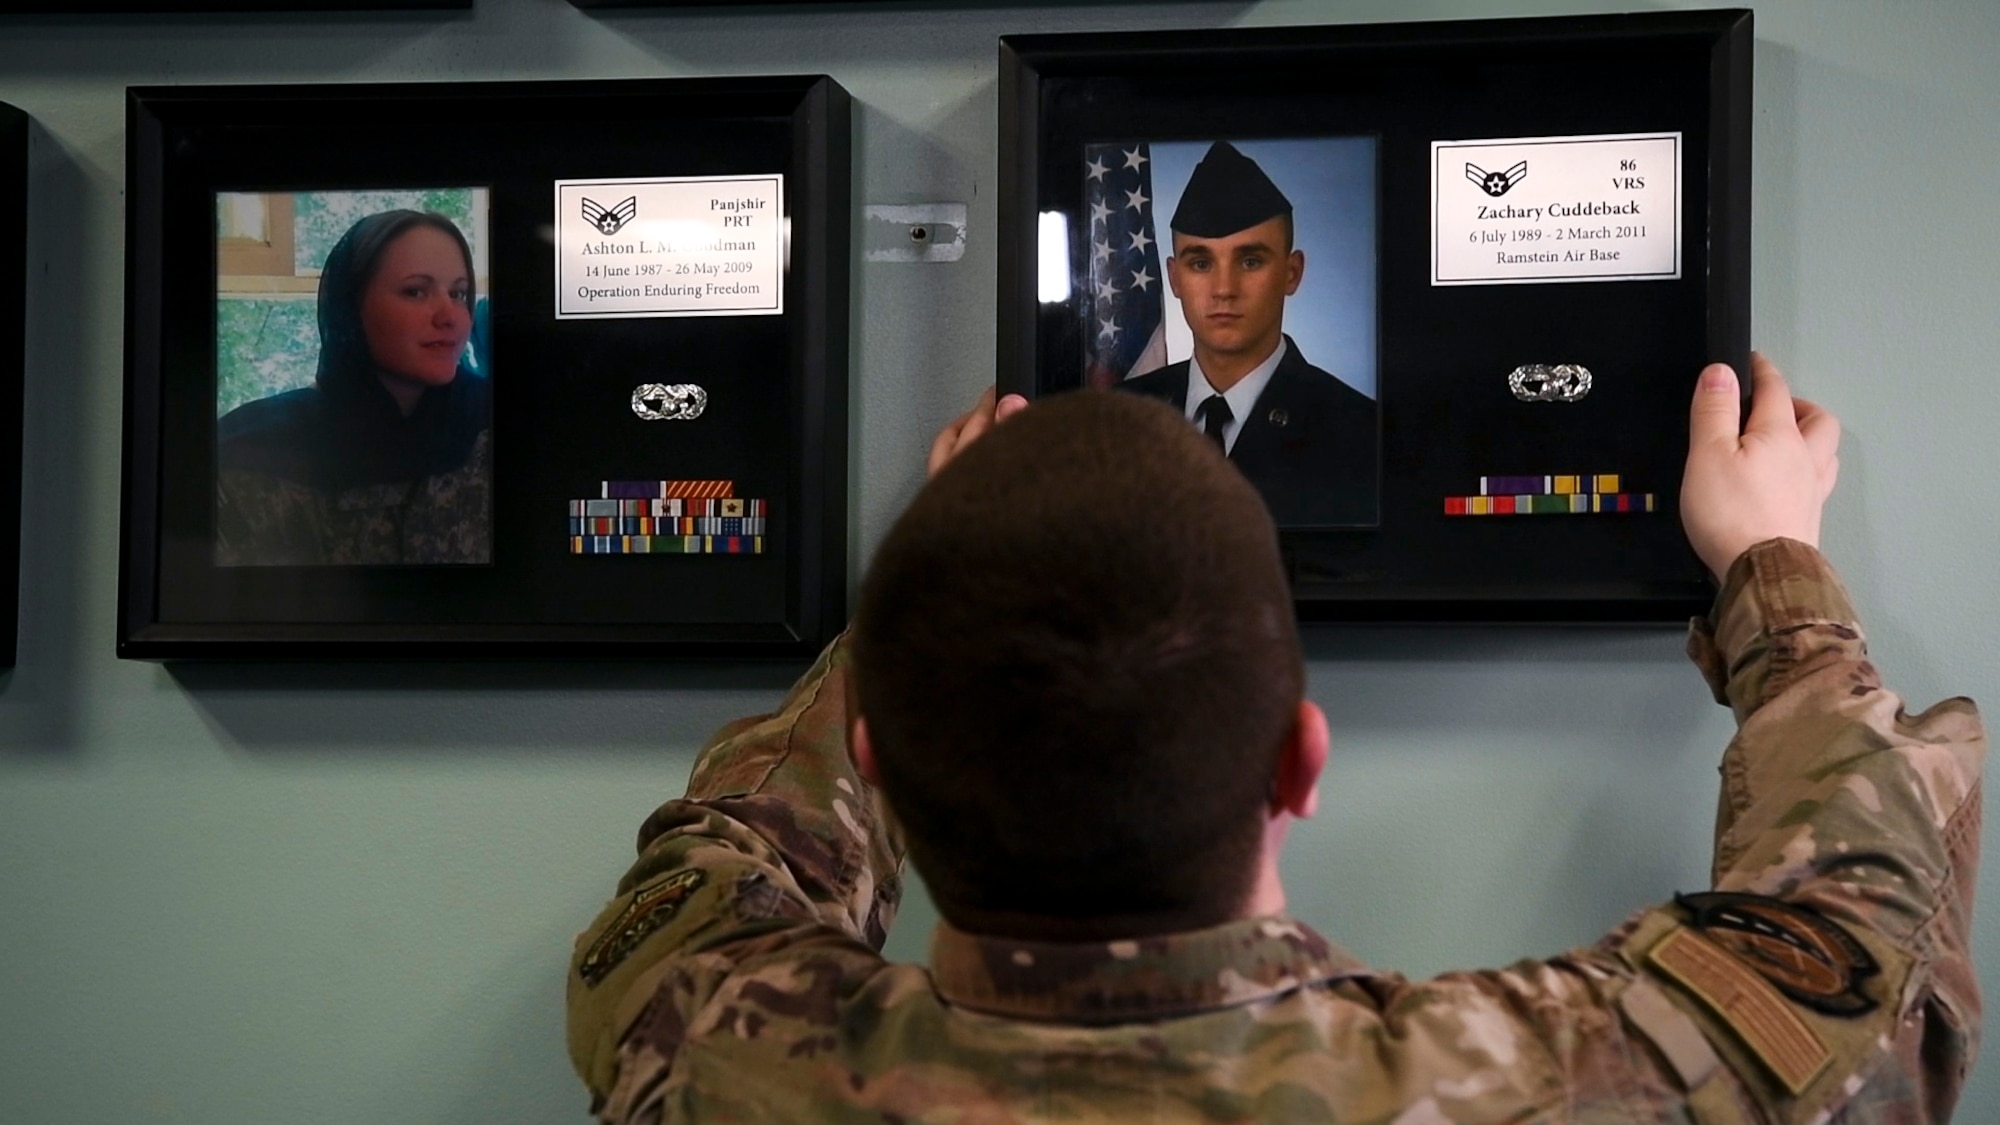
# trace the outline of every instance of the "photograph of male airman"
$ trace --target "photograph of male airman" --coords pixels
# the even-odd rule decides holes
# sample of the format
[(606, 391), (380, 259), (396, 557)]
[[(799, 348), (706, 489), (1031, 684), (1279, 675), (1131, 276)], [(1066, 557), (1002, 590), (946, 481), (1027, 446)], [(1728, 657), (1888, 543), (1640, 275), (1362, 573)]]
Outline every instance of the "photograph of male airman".
[[(1711, 692), (1738, 720), (1722, 761), (1711, 886), (1637, 912), (1597, 942), (1543, 959), (1419, 980), (1366, 965), (1290, 914), (1278, 859), (1293, 820), (1314, 815), (1331, 740), (1325, 715), (1304, 694), (1304, 664), (1274, 527), (1244, 479), (1182, 414), (1143, 397), (1085, 390), (1033, 405), (989, 393), (937, 437), (928, 481), (879, 547), (852, 623), (773, 713), (730, 723), (700, 753), (683, 798), (666, 802), (639, 829), (638, 858), (576, 945), (568, 976), (570, 1052), (600, 1122), (1345, 1122), (1378, 1125), (1914, 1125), (1948, 1120), (1976, 1049), (1981, 1005), (1969, 949), (1985, 736), (1972, 702), (1953, 698), (1913, 715), (1882, 682), (1843, 584), (1816, 545), (1838, 467), (1839, 425), (1758, 357), (1747, 427), (1733, 370), (1711, 365), (1695, 381), (1681, 505), (1688, 540), (1721, 585), (1710, 615), (1691, 624), (1687, 649)], [(879, 952), (899, 901), (907, 853), (941, 912), (928, 966), (887, 963)]]
[(1307, 255), (1295, 245), (1294, 205), (1261, 166), (1226, 140), (1212, 143), (1192, 172), (1169, 220), (1171, 254), (1165, 261), (1166, 279), (1192, 336), (1191, 357), (1119, 382), (1118, 388), (1164, 400), (1182, 410), (1254, 484), (1280, 526), (1371, 526), (1379, 521), (1379, 415), (1376, 401), (1309, 361), (1284, 327), (1286, 305), (1306, 279)]

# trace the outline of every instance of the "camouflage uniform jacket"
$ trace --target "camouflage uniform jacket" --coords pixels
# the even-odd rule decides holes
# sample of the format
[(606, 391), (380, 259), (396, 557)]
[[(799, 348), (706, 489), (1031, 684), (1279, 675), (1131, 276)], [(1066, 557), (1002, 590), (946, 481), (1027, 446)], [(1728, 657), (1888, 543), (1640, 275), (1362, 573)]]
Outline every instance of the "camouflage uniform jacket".
[(639, 860), (577, 946), (569, 978), (569, 1047), (602, 1122), (1328, 1121), (1406, 1125), (1648, 1122), (1914, 1125), (1948, 1118), (1976, 1045), (1980, 999), (1967, 945), (1977, 849), (1983, 732), (1971, 703), (1954, 699), (1911, 717), (1870, 666), (1844, 590), (1815, 550), (1772, 540), (1737, 562), (1710, 620), (1694, 625), (1689, 650), (1740, 725), (1723, 761), (1713, 891), (1642, 912), (1596, 944), (1545, 960), (1421, 980), (1369, 969), (1298, 922), (1277, 916), (1126, 942), (1057, 944), (983, 938), (940, 925), (930, 968), (886, 963), (877, 953), (899, 895), (900, 838), (843, 750), (845, 646), (829, 648), (776, 714), (727, 726), (697, 760), (686, 799), (663, 805), (639, 831)]
[(454, 469), (409, 480), (350, 487), (331, 492), (266, 472), (225, 469), (217, 474), (217, 565), (485, 564), (491, 560), (491, 430), (480, 432), (465, 463)]

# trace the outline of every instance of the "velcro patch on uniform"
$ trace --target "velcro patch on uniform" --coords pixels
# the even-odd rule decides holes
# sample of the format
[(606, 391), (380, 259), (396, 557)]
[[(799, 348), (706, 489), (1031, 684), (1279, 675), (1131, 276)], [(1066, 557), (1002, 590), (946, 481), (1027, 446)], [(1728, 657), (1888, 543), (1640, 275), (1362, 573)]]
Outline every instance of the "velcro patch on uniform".
[(1833, 1054), (1777, 988), (1742, 960), (1694, 930), (1677, 929), (1647, 952), (1647, 960), (1695, 994), (1720, 1017), (1795, 1096), (1801, 1093), (1833, 1060)]
[(1651, 1041), (1682, 1080), (1683, 1087), (1691, 1091), (1706, 1084), (1722, 1065), (1713, 1047), (1692, 1018), (1666, 997), (1659, 986), (1647, 978), (1641, 977), (1634, 980), (1619, 997), (1620, 1007), (1628, 1021)]
[(591, 946), (579, 964), (578, 973), (586, 984), (593, 988), (614, 970), (648, 937), (669, 921), (683, 904), (706, 880), (701, 869), (687, 869), (673, 874), (637, 892), (633, 899)]
[(1881, 973), (1877, 962), (1862, 945), (1839, 924), (1806, 907), (1765, 896), (1723, 891), (1676, 896), (1676, 903), (1690, 913), (1690, 924), (1713, 942), (1745, 961), (1787, 996), (1816, 1011), (1838, 1017), (1856, 1017), (1874, 1010), (1880, 1004), (1863, 989), (1867, 981)]

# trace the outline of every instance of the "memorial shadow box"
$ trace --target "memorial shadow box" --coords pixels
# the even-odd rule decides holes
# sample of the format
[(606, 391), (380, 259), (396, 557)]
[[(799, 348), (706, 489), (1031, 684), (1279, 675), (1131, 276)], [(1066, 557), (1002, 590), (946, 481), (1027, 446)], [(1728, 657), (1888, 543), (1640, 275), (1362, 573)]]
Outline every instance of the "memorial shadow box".
[(809, 658), (844, 624), (851, 99), (827, 76), (554, 82), (133, 88), (129, 93), (127, 390), (118, 654), (138, 658)]
[(1676, 507), (1694, 378), (1706, 363), (1748, 361), (1751, 13), (1733, 10), (1481, 21), (1011, 36), (1000, 43), (998, 374), (1001, 388), (1039, 396), (1089, 387), (1145, 393), (1181, 409), (1225, 448), (1272, 509), (1303, 621), (1672, 622), (1706, 610), (1713, 585), (1683, 537)]

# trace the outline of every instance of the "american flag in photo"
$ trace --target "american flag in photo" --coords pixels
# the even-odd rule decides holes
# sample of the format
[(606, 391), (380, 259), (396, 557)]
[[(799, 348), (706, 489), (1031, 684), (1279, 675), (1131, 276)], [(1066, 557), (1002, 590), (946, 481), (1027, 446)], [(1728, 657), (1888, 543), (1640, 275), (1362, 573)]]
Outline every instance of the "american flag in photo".
[(1147, 144), (1086, 144), (1084, 173), (1090, 245), (1088, 306), (1091, 310), (1086, 347), (1086, 384), (1102, 388), (1165, 365), (1163, 274), (1153, 219), (1151, 162)]

